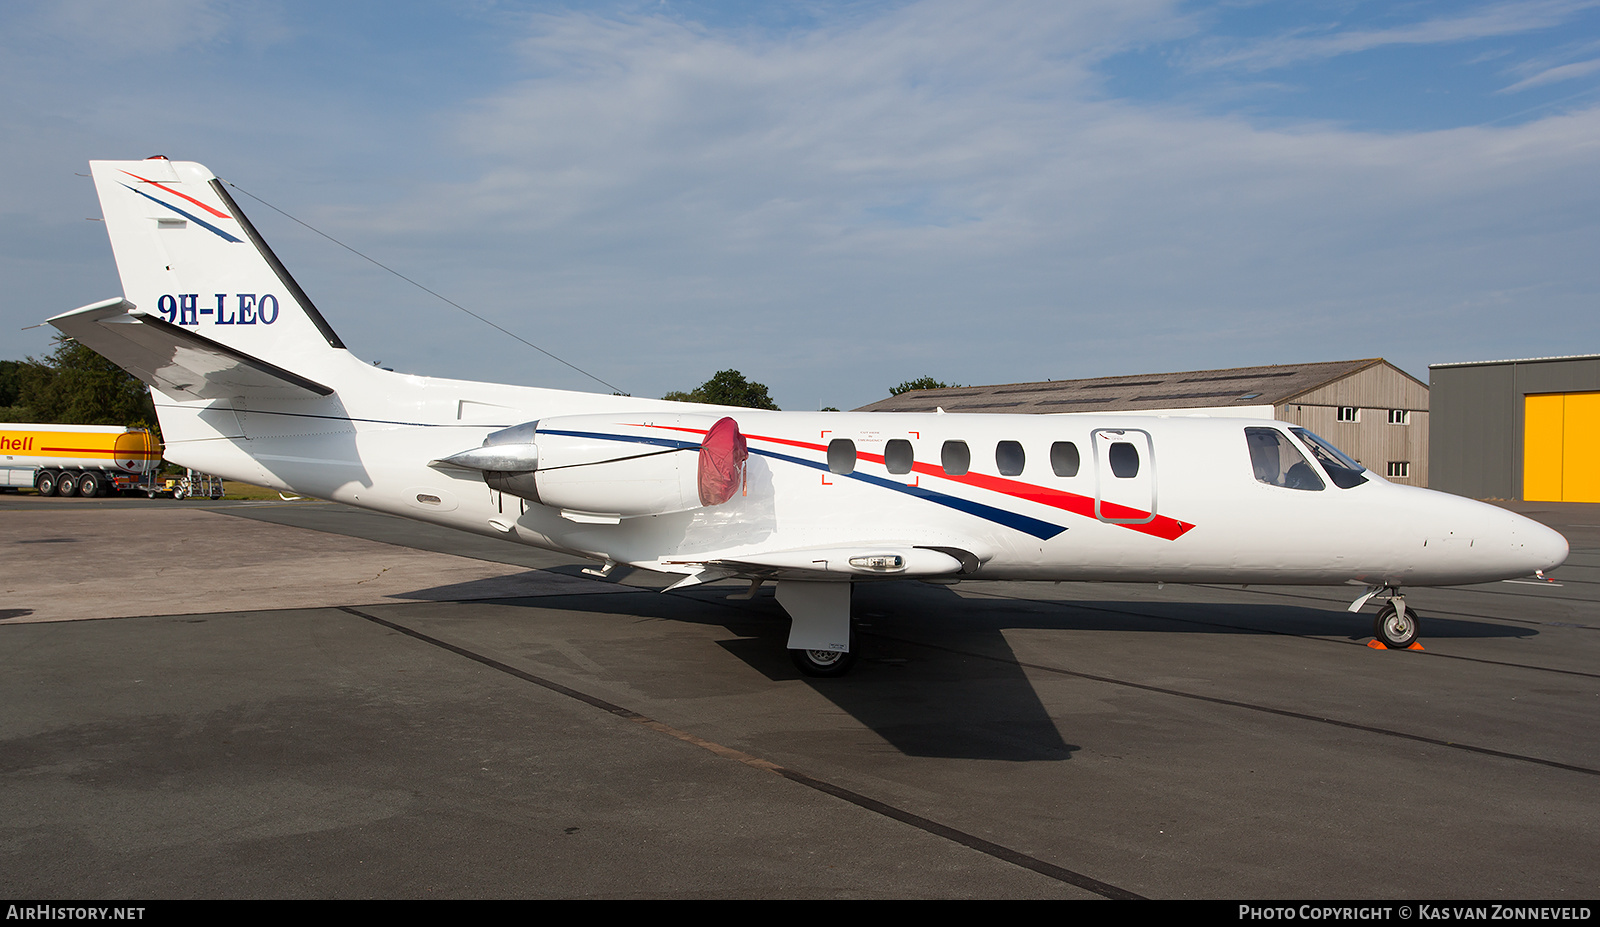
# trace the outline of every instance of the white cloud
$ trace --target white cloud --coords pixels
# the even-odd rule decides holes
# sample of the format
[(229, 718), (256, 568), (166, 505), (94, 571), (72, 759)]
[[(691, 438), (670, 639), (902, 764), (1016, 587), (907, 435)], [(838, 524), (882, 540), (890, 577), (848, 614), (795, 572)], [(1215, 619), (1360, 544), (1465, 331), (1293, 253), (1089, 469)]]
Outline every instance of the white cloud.
[[(1150, 36), (1149, 16), (1060, 14), (1053, 6), (985, 10), (916, 6), (854, 28), (779, 40), (717, 33), (657, 19), (541, 18), (524, 46), (536, 74), (484, 100), (457, 124), (457, 143), (471, 171), (367, 220), (375, 230), (427, 215), (433, 236), (458, 234), (498, 276), (523, 281), (518, 303), (481, 298), (571, 350), (608, 353), (640, 393), (690, 386), (722, 366), (736, 366), (782, 390), (783, 402), (864, 402), (889, 383), (922, 373), (966, 382), (1409, 351), (1413, 370), (1436, 356), (1427, 339), (1464, 336), (1494, 322), (1491, 293), (1563, 285), (1540, 280), (1540, 262), (1571, 251), (1555, 231), (1593, 241), (1592, 194), (1574, 195), (1600, 144), (1600, 110), (1510, 128), (1375, 134), (1315, 126), (1283, 129), (1106, 99), (1093, 74), (1096, 60)], [(820, 379), (846, 394), (809, 397), (802, 384)]]
[[(346, 88), (309, 101), (255, 87), (250, 106), (217, 106), (195, 79), (170, 85), (206, 124), (155, 123), (185, 143), (152, 150), (207, 160), (212, 168), (452, 298), (641, 396), (689, 387), (730, 365), (771, 386), (784, 407), (865, 404), (899, 381), (923, 375), (970, 383), (1386, 354), (1420, 376), (1427, 362), (1493, 355), (1569, 353), (1600, 342), (1594, 305), (1600, 197), (1591, 176), (1600, 147), (1600, 109), (1581, 110), (1513, 126), (1377, 134), (1282, 119), (1276, 126), (1112, 97), (1098, 70), (1107, 57), (1193, 29), (1173, 3), (914, 4), (799, 31), (724, 30), (662, 17), (566, 13), (521, 17), (508, 42), (523, 70), (474, 99), (350, 117)], [(357, 353), (403, 370), (590, 389), (594, 386), (327, 248), (245, 200), (241, 201)], [(76, 167), (83, 136), (101, 142), (154, 110), (68, 119), (56, 152)], [(75, 302), (60, 293), (16, 316), (20, 325), (108, 294), (96, 288)], [(79, 264), (103, 272), (107, 249), (100, 242)], [(37, 202), (59, 204), (59, 188), (40, 185)], [(32, 242), (39, 221), (10, 235)]]
[(82, 53), (123, 59), (175, 53), (199, 45), (248, 37), (252, 42), (284, 37), (285, 32), (270, 7), (233, 0), (56, 0), (30, 6), (14, 24), (13, 40), (25, 37), (30, 44), (44, 38), (73, 45)]
[(1249, 70), (1261, 70), (1392, 46), (1445, 44), (1518, 34), (1556, 27), (1576, 14), (1597, 5), (1595, 0), (1517, 0), (1490, 4), (1460, 13), (1383, 29), (1341, 28), (1334, 24), (1323, 29), (1301, 28), (1260, 40), (1244, 42), (1216, 40), (1205, 43), (1208, 51), (1189, 60), (1190, 66), (1210, 68), (1240, 67)]
[(1536, 87), (1573, 79), (1600, 72), (1600, 58), (1579, 62), (1547, 68), (1497, 92), (1504, 93), (1513, 93)]

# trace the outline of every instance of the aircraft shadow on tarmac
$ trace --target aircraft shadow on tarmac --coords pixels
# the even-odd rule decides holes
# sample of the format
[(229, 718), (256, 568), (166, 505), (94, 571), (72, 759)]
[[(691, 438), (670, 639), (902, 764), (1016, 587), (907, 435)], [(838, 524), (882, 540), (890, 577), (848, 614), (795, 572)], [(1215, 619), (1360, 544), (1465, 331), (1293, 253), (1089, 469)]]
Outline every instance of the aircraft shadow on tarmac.
[[(405, 597), (433, 601), (491, 599), (500, 607), (559, 608), (565, 611), (637, 615), (659, 620), (722, 626), (734, 636), (717, 643), (728, 653), (774, 681), (801, 679), (894, 747), (910, 756), (1017, 761), (1057, 761), (1069, 759), (1078, 746), (1065, 742), (1006, 637), (1006, 631), (1029, 630), (1179, 634), (1286, 634), (1359, 640), (1371, 635), (1371, 611), (1356, 616), (1338, 609), (1276, 603), (1215, 603), (967, 597), (946, 586), (911, 582), (859, 583), (853, 597), (861, 661), (849, 677), (816, 681), (798, 674), (784, 648), (790, 622), (767, 588), (750, 601), (726, 598), (739, 590), (730, 585), (692, 587), (670, 595), (637, 595), (641, 587), (596, 583), (593, 592), (504, 598), (473, 594), (478, 582), (407, 593)], [(1538, 631), (1481, 621), (1425, 616), (1427, 634), (1437, 638), (1526, 637)], [(577, 576), (578, 566), (555, 571)]]

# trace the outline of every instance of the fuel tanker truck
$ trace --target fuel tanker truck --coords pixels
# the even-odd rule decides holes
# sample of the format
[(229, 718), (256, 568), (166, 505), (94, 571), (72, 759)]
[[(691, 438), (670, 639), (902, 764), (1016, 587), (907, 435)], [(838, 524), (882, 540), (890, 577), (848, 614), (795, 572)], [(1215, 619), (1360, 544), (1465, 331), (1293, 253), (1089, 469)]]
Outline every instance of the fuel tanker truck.
[(161, 446), (147, 429), (115, 426), (0, 423), (0, 488), (34, 486), (42, 495), (99, 496), (140, 485), (141, 480), (161, 467)]

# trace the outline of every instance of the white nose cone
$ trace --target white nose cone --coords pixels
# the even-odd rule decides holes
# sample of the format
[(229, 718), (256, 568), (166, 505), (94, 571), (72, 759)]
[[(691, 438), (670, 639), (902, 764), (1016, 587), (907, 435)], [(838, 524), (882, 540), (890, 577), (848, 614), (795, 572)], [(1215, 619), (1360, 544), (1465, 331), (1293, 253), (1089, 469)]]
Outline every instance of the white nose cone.
[(1512, 532), (1512, 548), (1529, 565), (1527, 572), (1550, 570), (1562, 564), (1569, 554), (1569, 544), (1566, 538), (1558, 532), (1544, 525), (1517, 515), (1518, 521)]
[(1420, 554), (1400, 581), (1418, 585), (1458, 585), (1487, 582), (1529, 576), (1537, 571), (1550, 570), (1564, 562), (1569, 552), (1567, 540), (1560, 533), (1536, 521), (1491, 504), (1427, 490), (1418, 489), (1395, 497), (1396, 502), (1404, 500), (1404, 507), (1390, 503), (1403, 543), (1420, 547)]
[(1492, 558), (1502, 579), (1530, 575), (1538, 571), (1550, 570), (1564, 562), (1569, 554), (1568, 540), (1557, 531), (1524, 516), (1495, 506), (1484, 504), (1490, 519), (1487, 534), (1491, 551), (1498, 547), (1500, 551)]

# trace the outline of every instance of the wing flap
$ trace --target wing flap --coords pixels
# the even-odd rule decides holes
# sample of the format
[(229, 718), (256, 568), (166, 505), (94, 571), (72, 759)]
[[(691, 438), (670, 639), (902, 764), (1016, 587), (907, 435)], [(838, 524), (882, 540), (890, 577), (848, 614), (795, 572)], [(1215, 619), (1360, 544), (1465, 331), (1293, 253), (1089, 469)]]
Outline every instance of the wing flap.
[(124, 298), (116, 298), (82, 307), (46, 320), (52, 326), (122, 367), (145, 383), (164, 392), (196, 399), (228, 399), (242, 397), (302, 399), (326, 396), (335, 392), (330, 388), (137, 309)]
[(778, 580), (850, 580), (874, 578), (919, 578), (963, 575), (975, 572), (985, 558), (963, 548), (892, 543), (821, 547), (740, 555), (734, 558), (663, 560), (661, 566), (678, 572), (687, 567), (700, 569), (674, 587), (709, 582), (729, 578)]

